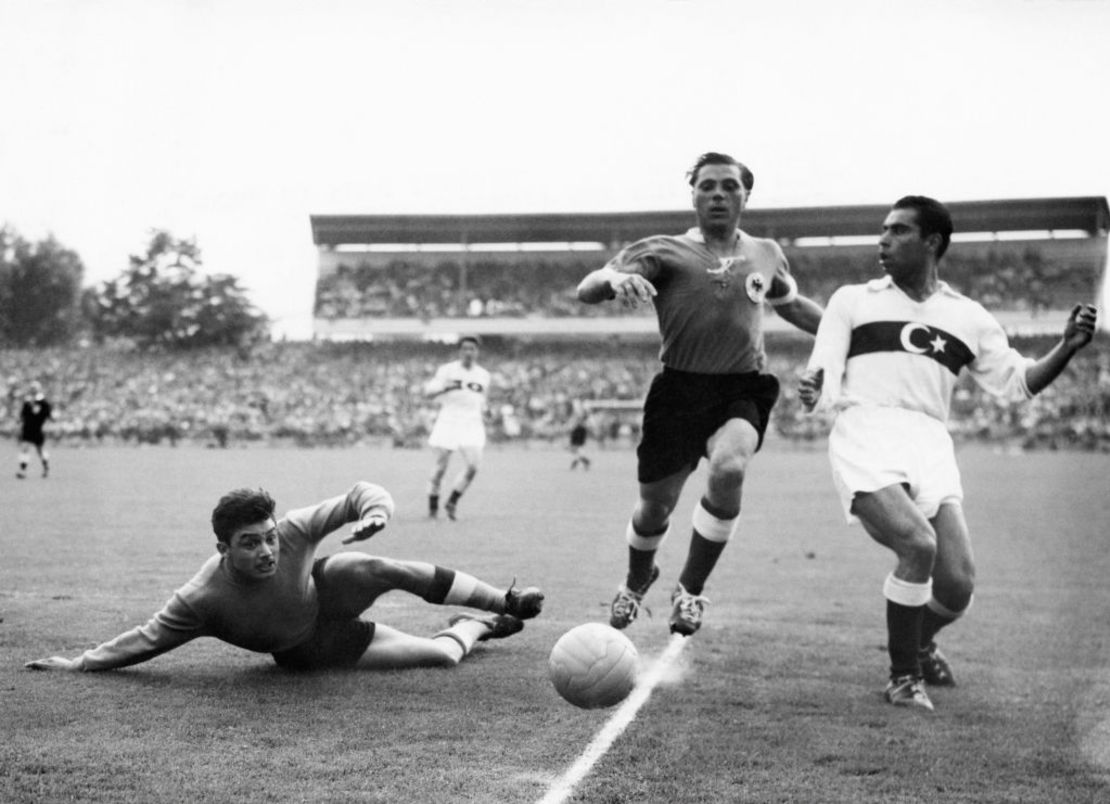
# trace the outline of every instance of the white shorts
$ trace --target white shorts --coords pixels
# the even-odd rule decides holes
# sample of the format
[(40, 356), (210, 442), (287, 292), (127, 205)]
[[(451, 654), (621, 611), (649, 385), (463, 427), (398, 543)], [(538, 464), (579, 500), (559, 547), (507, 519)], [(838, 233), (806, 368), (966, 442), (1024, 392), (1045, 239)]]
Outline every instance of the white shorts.
[(848, 522), (858, 521), (851, 511), (854, 494), (875, 491), (893, 485), (905, 485), (913, 502), (928, 519), (934, 517), (943, 503), (963, 501), (963, 491), (952, 440), (945, 424), (926, 414), (899, 408), (871, 406), (854, 406), (839, 412), (829, 438), (829, 455), (834, 482)]
[(440, 416), (436, 421), (430, 434), (428, 441), (429, 446), (436, 448), (452, 451), (462, 448), (484, 448), (486, 441), (485, 425), (481, 419), (461, 419), (447, 418)]

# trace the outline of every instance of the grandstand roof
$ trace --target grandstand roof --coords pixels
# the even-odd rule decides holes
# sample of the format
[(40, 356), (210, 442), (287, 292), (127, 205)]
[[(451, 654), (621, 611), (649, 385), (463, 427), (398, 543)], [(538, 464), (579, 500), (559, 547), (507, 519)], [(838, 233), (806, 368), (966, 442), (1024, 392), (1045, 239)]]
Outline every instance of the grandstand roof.
[[(314, 244), (323, 247), (378, 244), (423, 244), (596, 242), (612, 246), (655, 234), (681, 232), (693, 225), (693, 210), (613, 213), (564, 213), (456, 215), (310, 215)], [(1104, 196), (1016, 199), (949, 202), (958, 232), (991, 232), (1083, 230), (1091, 235), (1105, 234), (1110, 227), (1110, 210)], [(804, 237), (844, 237), (876, 234), (889, 205), (838, 206), (753, 209), (744, 212), (743, 227), (749, 234), (791, 241)]]

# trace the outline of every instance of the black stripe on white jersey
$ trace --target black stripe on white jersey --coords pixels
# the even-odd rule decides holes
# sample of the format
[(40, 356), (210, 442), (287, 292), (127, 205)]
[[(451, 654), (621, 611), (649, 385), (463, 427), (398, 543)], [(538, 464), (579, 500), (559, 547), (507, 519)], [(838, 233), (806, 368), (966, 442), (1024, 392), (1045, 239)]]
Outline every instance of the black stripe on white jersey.
[(875, 352), (902, 352), (921, 355), (932, 359), (943, 365), (956, 376), (964, 366), (974, 361), (974, 355), (969, 347), (957, 337), (941, 329), (916, 322), (894, 321), (878, 321), (859, 325), (852, 330), (848, 358)]

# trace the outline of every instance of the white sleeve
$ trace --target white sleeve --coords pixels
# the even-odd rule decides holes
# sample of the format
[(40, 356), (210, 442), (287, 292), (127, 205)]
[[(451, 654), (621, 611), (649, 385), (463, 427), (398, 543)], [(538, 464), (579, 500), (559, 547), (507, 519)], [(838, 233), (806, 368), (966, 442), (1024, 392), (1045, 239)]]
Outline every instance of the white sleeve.
[(425, 386), (426, 393), (433, 394), (443, 391), (446, 386), (446, 376), (448, 368), (448, 364), (444, 364), (439, 367), (432, 379), (427, 382)]
[(1010, 346), (1005, 332), (999, 323), (984, 309), (980, 308), (981, 328), (976, 358), (968, 365), (969, 372), (976, 383), (991, 394), (1016, 401), (1029, 399), (1033, 396), (1026, 383), (1026, 374), (1029, 367), (1035, 363), (1034, 359), (1026, 357)]
[(822, 316), (815, 338), (814, 346), (806, 370), (823, 369), (824, 375), (821, 397), (816, 410), (831, 409), (840, 399), (846, 363), (851, 341), (852, 325), (850, 310), (850, 289), (842, 288), (833, 293)]

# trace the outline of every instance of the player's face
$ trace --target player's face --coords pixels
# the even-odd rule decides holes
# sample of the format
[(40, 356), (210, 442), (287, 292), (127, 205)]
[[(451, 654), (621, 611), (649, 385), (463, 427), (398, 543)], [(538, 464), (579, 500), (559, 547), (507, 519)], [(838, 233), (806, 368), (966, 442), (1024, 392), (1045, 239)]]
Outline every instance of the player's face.
[(217, 543), (218, 550), (227, 558), (234, 573), (240, 577), (255, 580), (264, 580), (272, 577), (276, 574), (279, 554), (279, 543), (274, 520), (270, 518), (241, 527), (233, 533), (227, 544)]
[(460, 359), (463, 364), (468, 367), (476, 361), (479, 351), (477, 345), (469, 341), (460, 345), (459, 353)]
[(933, 249), (928, 238), (923, 237), (914, 209), (894, 209), (888, 214), (883, 223), (879, 243), (879, 261), (884, 270), (897, 281), (911, 279), (924, 271)]
[(699, 171), (692, 191), (693, 203), (700, 227), (709, 231), (729, 232), (737, 227), (742, 212), (746, 204), (747, 193), (742, 184), (739, 168), (735, 165), (717, 164), (709, 164), (703, 166)]

